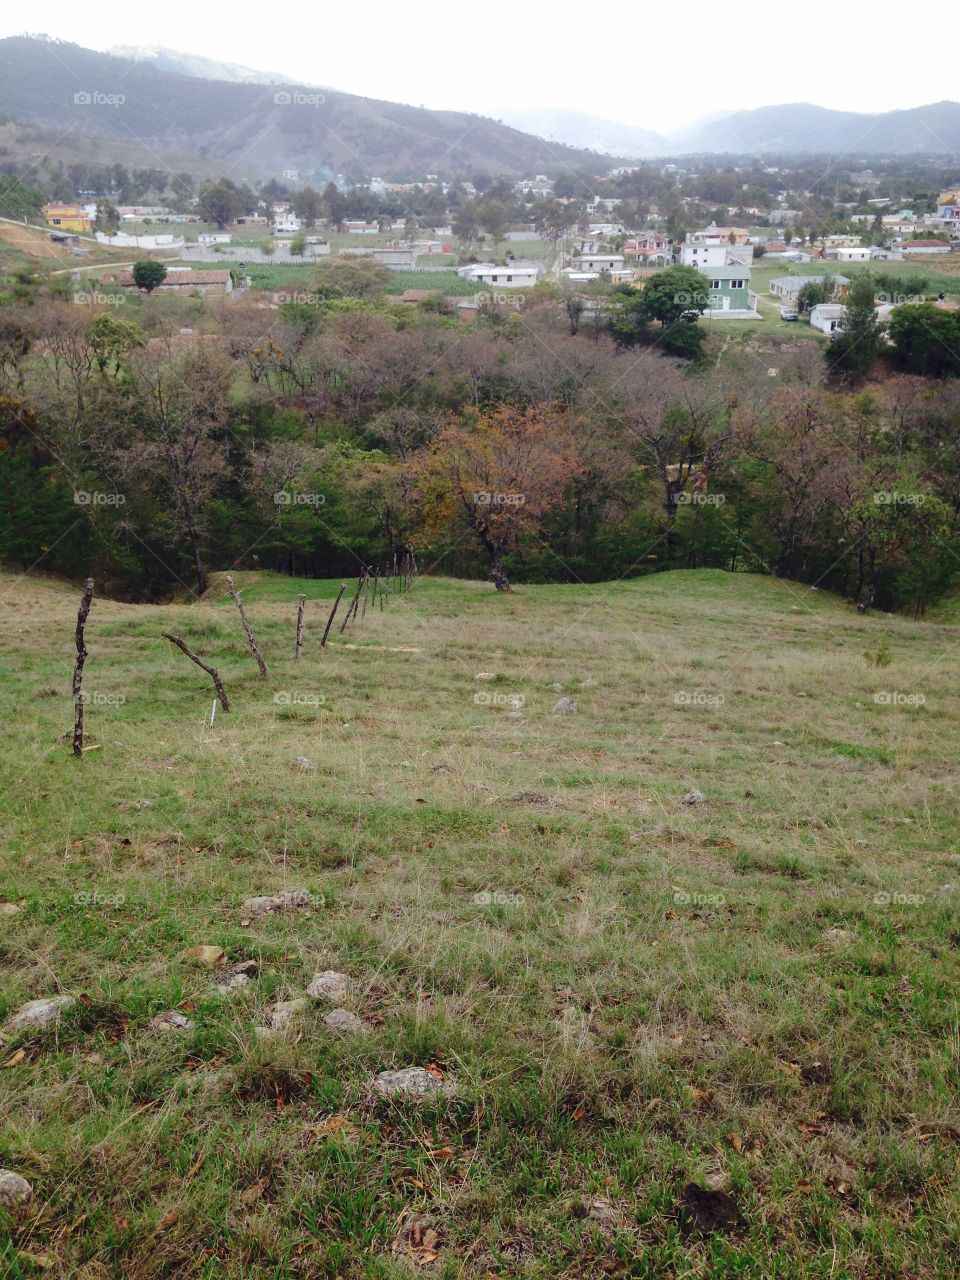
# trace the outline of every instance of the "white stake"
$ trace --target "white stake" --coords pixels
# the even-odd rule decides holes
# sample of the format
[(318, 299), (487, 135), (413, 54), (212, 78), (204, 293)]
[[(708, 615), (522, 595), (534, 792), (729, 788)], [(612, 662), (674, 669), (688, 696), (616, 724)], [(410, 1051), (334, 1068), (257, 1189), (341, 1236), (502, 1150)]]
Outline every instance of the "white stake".
[(217, 704), (217, 699), (214, 699), (213, 701), (210, 722), (211, 727), (214, 722), (216, 712)]

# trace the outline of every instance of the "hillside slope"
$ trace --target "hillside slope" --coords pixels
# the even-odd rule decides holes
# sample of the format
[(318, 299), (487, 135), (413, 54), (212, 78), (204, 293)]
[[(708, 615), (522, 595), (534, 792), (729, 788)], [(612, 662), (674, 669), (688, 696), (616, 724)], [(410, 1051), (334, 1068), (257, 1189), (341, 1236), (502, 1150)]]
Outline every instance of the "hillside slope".
[(519, 177), (534, 172), (556, 173), (568, 166), (596, 168), (597, 156), (539, 139), (483, 117), (458, 112), (434, 111), (327, 90), (215, 81), (163, 71), (150, 64), (91, 51), (79, 46), (24, 37), (0, 40), (0, 112), (20, 121), (102, 139), (141, 143), (143, 150), (205, 153), (209, 170), (230, 167), (235, 173), (278, 176), (282, 168), (297, 168), (305, 178), (321, 179), (333, 172), (417, 181), (429, 173), (463, 176), (480, 169)]

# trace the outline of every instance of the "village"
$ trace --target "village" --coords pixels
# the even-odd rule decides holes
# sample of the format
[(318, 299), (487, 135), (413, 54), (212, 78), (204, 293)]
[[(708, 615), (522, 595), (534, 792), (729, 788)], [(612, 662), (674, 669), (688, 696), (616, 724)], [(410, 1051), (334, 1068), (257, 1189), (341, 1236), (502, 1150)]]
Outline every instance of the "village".
[[(306, 269), (331, 256), (366, 258), (389, 269), (404, 285), (398, 296), (409, 304), (444, 298), (458, 318), (470, 321), (478, 314), (477, 294), (501, 292), (518, 304), (535, 286), (548, 284), (578, 298), (589, 313), (611, 287), (641, 289), (654, 272), (672, 264), (694, 267), (704, 278), (701, 312), (706, 321), (801, 321), (828, 337), (842, 330), (849, 270), (881, 264), (941, 264), (960, 251), (960, 185), (941, 192), (933, 213), (893, 207), (888, 197), (870, 198), (871, 214), (840, 205), (833, 220), (845, 229), (802, 235), (803, 210), (789, 207), (790, 191), (780, 191), (776, 207), (739, 206), (738, 225), (714, 222), (677, 231), (666, 211), (651, 203), (645, 227), (630, 222), (631, 202), (590, 193), (586, 199), (556, 194), (559, 184), (542, 173), (513, 183), (493, 218), (471, 182), (451, 184), (431, 174), (419, 184), (387, 183), (377, 177), (354, 189), (338, 174), (347, 194), (337, 195), (331, 216), (323, 216), (324, 198), (307, 186), (283, 199), (259, 198), (253, 212), (236, 213), (232, 219), (212, 216), (202, 194), (191, 198), (189, 212), (158, 204), (112, 205), (108, 196), (45, 205), (42, 218), (51, 240), (81, 261), (93, 245), (165, 261), (167, 272), (161, 291), (194, 296), (220, 296), (295, 279)], [(429, 202), (441, 215), (352, 218), (343, 215), (352, 193), (367, 202)], [(99, 283), (135, 291), (131, 266), (99, 270)], [(883, 319), (913, 295), (888, 292), (877, 297), (878, 317)], [(596, 181), (600, 189), (625, 178), (632, 170), (617, 168)], [(959, 304), (941, 288), (929, 300), (951, 309)], [(479, 208), (480, 218), (457, 216), (465, 202)], [(298, 170), (286, 170), (282, 177), (291, 186), (301, 180)], [(79, 260), (73, 275), (78, 282), (85, 271)]]

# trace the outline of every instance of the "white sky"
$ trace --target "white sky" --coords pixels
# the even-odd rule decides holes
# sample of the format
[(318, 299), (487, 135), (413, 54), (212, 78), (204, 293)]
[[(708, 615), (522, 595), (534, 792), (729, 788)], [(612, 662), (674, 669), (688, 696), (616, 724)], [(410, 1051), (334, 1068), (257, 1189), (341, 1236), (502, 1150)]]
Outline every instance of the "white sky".
[[(691, 0), (678, 9), (614, 0), (597, 10), (498, 0), (475, 6), (407, 6), (382, 1), (226, 9), (189, 0), (168, 0), (152, 7), (114, 0), (80, 6), (73, 0), (46, 0), (34, 20), (39, 31), (99, 50), (118, 45), (162, 45), (372, 97), (436, 108), (471, 110), (495, 116), (514, 108), (563, 107), (664, 133), (719, 111), (801, 101), (844, 110), (877, 111), (910, 107), (960, 96), (957, 55), (960, 38), (960, 8), (954, 5), (926, 6), (919, 15), (836, 4), (825, 11), (775, 3), (731, 9)], [(18, 5), (16, 15), (0, 18), (1, 35), (19, 34), (27, 11)]]

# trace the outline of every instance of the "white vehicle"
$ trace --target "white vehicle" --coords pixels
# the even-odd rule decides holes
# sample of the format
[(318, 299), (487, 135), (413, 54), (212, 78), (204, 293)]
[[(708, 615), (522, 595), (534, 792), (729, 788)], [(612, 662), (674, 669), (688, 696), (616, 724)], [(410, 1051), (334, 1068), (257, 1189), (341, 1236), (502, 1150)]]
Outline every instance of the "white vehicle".
[(799, 321), (799, 312), (797, 309), (790, 307), (780, 307), (780, 318), (785, 321)]

